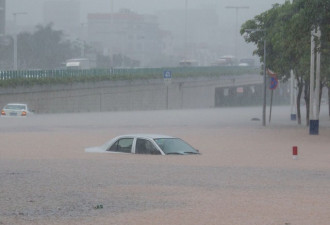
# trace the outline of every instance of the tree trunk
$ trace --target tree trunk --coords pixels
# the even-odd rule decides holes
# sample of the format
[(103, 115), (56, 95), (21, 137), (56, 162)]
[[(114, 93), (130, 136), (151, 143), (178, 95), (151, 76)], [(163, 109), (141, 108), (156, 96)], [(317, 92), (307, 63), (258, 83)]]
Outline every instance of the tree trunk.
[(310, 102), (310, 83), (305, 81), (304, 88), (304, 97), (306, 108), (306, 125), (309, 126), (309, 123), (310, 119), (309, 121), (310, 116), (309, 112)]
[(321, 105), (322, 99), (323, 87), (325, 86), (323, 82), (321, 81), (320, 80), (320, 85), (319, 100), (319, 106), (318, 104), (319, 108), (319, 112), (321, 112)]
[(301, 116), (300, 105), (300, 101), (302, 93), (303, 87), (303, 83), (297, 79), (298, 81), (297, 85), (298, 89), (297, 98), (296, 100), (297, 104), (297, 121), (300, 126), (301, 123)]

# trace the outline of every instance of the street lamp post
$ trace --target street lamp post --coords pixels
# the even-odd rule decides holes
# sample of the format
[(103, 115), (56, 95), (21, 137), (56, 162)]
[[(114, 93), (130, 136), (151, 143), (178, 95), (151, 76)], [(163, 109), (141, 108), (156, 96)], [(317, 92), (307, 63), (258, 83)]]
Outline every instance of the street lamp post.
[(185, 22), (184, 27), (184, 60), (187, 60), (187, 19), (188, 21), (187, 15), (188, 11), (187, 13), (188, 7), (188, 0), (185, 0), (185, 13), (184, 17), (185, 15), (184, 21), (185, 19), (184, 24)]
[(238, 10), (241, 9), (249, 9), (249, 7), (247, 6), (226, 6), (227, 9), (235, 9), (236, 13), (235, 28), (235, 57), (238, 58), (237, 51), (238, 53), (237, 41), (238, 43), (238, 28), (237, 30), (238, 26)]
[(16, 26), (17, 15), (25, 15), (28, 13), (24, 12), (15, 12), (14, 14), (13, 12), (14, 20), (14, 39), (13, 37), (14, 41), (14, 60), (13, 58), (14, 62), (13, 69), (16, 70), (18, 69), (17, 60), (17, 24)]
[(85, 56), (85, 31), (84, 26), (85, 28), (85, 23), (81, 23), (81, 57), (84, 58)]
[[(266, 42), (266, 35), (264, 35), (264, 60), (263, 77), (263, 101), (262, 118), (262, 125), (265, 126), (266, 126), (266, 93), (267, 89), (266, 76)], [(265, 30), (263, 29), (247, 29), (244, 31), (249, 32), (256, 32), (261, 31), (265, 32)]]
[(110, 0), (110, 3), (111, 13), (114, 13), (114, 0)]

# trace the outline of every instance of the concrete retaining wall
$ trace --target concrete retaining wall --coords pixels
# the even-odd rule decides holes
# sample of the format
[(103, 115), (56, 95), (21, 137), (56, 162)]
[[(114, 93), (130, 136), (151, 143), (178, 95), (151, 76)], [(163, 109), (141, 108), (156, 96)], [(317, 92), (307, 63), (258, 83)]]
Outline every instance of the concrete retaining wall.
[(170, 85), (166, 85), (162, 79), (123, 81), (108, 81), (70, 84), (66, 85), (47, 85), (28, 87), (4, 88), (0, 88), (0, 105), (1, 107), (10, 102), (20, 102), (29, 104), (30, 108), (39, 113), (85, 112), (108, 111), (152, 110), (165, 109), (196, 108), (204, 108), (215, 107), (215, 89), (221, 87), (228, 87), (244, 85), (254, 85), (262, 83), (262, 76), (258, 75), (245, 75), (241, 76), (235, 76), (215, 78), (173, 79)]

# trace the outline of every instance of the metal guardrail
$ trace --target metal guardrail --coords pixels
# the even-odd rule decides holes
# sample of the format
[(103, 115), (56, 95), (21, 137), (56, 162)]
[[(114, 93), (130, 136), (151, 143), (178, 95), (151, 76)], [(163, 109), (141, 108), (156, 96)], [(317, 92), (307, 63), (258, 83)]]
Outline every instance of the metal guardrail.
[(112, 75), (114, 72), (111, 70), (103, 70), (97, 69), (99, 70), (28, 70), (6, 71), (0, 71), (0, 79), (2, 80), (15, 79), (23, 78), (30, 79), (51, 78), (60, 78), (78, 76), (88, 76), (107, 75)]
[(110, 76), (122, 76), (122, 75), (138, 77), (139, 76), (149, 77), (154, 77), (158, 76), (162, 77), (163, 71), (167, 70), (171, 70), (174, 77), (177, 75), (185, 77), (186, 76), (207, 76), (230, 75), (251, 74), (255, 74), (259, 73), (259, 69), (255, 67), (222, 66), (224, 67), (185, 67), (163, 68), (142, 68), (130, 69), (122, 68), (100, 69), (76, 70), (69, 70), (65, 69), (55, 70), (28, 70), (6, 71), (0, 71), (0, 80), (21, 79), (59, 78), (76, 77), (82, 76), (87, 77)]

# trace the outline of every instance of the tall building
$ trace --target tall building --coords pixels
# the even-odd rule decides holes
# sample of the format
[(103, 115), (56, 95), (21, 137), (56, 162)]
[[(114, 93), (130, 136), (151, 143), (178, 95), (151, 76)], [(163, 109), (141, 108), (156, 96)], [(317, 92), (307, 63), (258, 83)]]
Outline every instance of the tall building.
[(157, 12), (161, 29), (169, 31), (172, 36), (172, 48), (173, 46), (172, 54), (174, 54), (178, 60), (193, 60), (198, 62), (198, 65), (208, 65), (221, 55), (220, 45), (219, 18), (215, 7), (204, 7), (196, 9), (191, 9), (183, 10), (185, 9), (164, 10)]
[(44, 22), (46, 24), (53, 23), (53, 28), (57, 30), (61, 30), (65, 33), (71, 36), (75, 37), (80, 36), (81, 29), (80, 18), (80, 2), (73, 0), (50, 0), (45, 2), (43, 6)]
[(6, 9), (5, 5), (6, 7), (6, 3), (5, 0), (0, 0), (0, 36), (3, 36), (5, 33), (5, 25), (6, 21), (5, 19)]
[(159, 29), (156, 16), (138, 14), (127, 9), (124, 9), (116, 13), (94, 13), (88, 15), (88, 39), (93, 46), (107, 56), (120, 55), (124, 57), (128, 57), (139, 62), (139, 66), (159, 66), (158, 62), (161, 55), (162, 43), (162, 33)]

